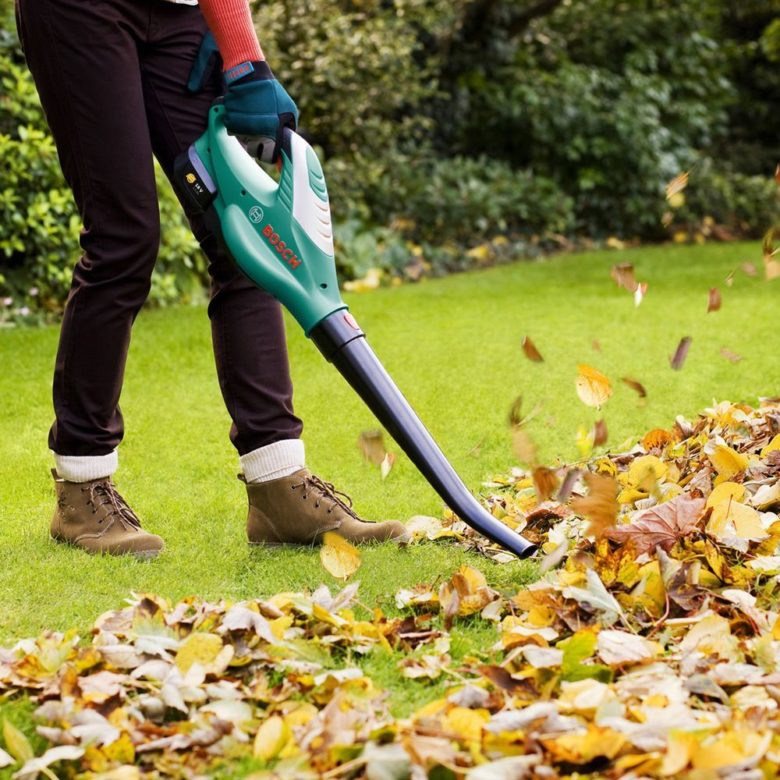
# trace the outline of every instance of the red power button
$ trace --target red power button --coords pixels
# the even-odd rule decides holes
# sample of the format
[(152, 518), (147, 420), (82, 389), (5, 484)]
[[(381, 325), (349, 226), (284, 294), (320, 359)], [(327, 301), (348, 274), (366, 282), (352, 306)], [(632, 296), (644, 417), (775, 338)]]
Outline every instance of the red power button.
[(354, 317), (348, 312), (346, 312), (343, 317), (345, 322), (351, 327), (355, 330), (360, 330), (360, 328)]

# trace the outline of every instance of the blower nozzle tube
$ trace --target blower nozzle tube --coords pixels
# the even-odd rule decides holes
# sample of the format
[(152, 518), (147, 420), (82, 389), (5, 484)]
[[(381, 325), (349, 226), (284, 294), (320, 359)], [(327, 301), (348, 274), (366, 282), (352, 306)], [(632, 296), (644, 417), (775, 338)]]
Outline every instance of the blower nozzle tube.
[(457, 515), (480, 533), (521, 558), (529, 557), (537, 549), (534, 545), (496, 519), (485, 510), (465, 486), (440, 449), (371, 349), (363, 333), (349, 312), (342, 310), (325, 317), (309, 334), (324, 356), (337, 368), (440, 496)]

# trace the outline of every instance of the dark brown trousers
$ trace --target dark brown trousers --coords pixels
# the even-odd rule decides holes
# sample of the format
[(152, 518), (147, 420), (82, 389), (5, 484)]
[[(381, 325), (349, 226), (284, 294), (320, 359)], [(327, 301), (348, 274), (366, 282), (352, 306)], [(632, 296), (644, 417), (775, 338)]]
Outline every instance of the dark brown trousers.
[[(57, 146), (61, 165), (83, 219), (82, 256), (75, 269), (64, 316), (56, 362), (53, 393), (56, 420), (49, 434), (50, 448), (60, 455), (108, 455), (123, 438), (123, 421), (119, 402), (132, 324), (147, 296), (160, 239), (160, 221), (153, 166), (153, 154), (170, 177), (175, 157), (204, 131), (209, 105), (219, 95), (221, 79), (216, 71), (201, 94), (191, 95), (185, 86), (206, 26), (199, 8), (156, 0), (17, 0), (18, 32)], [(192, 229), (208, 258), (212, 284), (209, 311), (218, 376), (224, 399), (233, 421), (231, 438), (240, 454), (283, 439), (299, 438), (302, 426), (292, 409), (292, 392), (281, 311), (277, 302), (239, 275), (199, 218), (190, 218)]]

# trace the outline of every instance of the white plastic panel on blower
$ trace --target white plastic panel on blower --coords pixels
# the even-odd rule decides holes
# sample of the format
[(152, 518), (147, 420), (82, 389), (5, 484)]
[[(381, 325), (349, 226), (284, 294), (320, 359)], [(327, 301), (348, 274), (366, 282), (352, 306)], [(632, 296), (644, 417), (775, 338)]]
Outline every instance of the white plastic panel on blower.
[(294, 132), (291, 136), (291, 145), (293, 168), (293, 217), (318, 248), (330, 256), (334, 256), (333, 232), (328, 199), (324, 203), (313, 190), (310, 185), (307, 155), (308, 143), (299, 135)]

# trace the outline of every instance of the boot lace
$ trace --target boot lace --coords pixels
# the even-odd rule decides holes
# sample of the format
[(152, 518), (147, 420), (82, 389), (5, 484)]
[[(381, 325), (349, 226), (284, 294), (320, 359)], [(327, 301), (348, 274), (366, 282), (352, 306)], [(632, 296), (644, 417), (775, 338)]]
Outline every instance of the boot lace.
[(97, 523), (102, 524), (106, 518), (115, 517), (129, 530), (140, 529), (141, 525), (140, 521), (110, 480), (93, 483), (82, 488), (82, 492), (89, 492), (87, 501), (92, 506), (94, 515), (102, 507), (107, 507), (106, 514)]
[(336, 508), (340, 508), (355, 519), (361, 520), (353, 509), (353, 502), (349, 495), (336, 489), (332, 483), (328, 483), (314, 475), (307, 475), (302, 481), (291, 486), (293, 490), (303, 488), (302, 498), (306, 500), (310, 491), (315, 498), (315, 508), (319, 508), (321, 502), (327, 506), (327, 514), (331, 514)]

